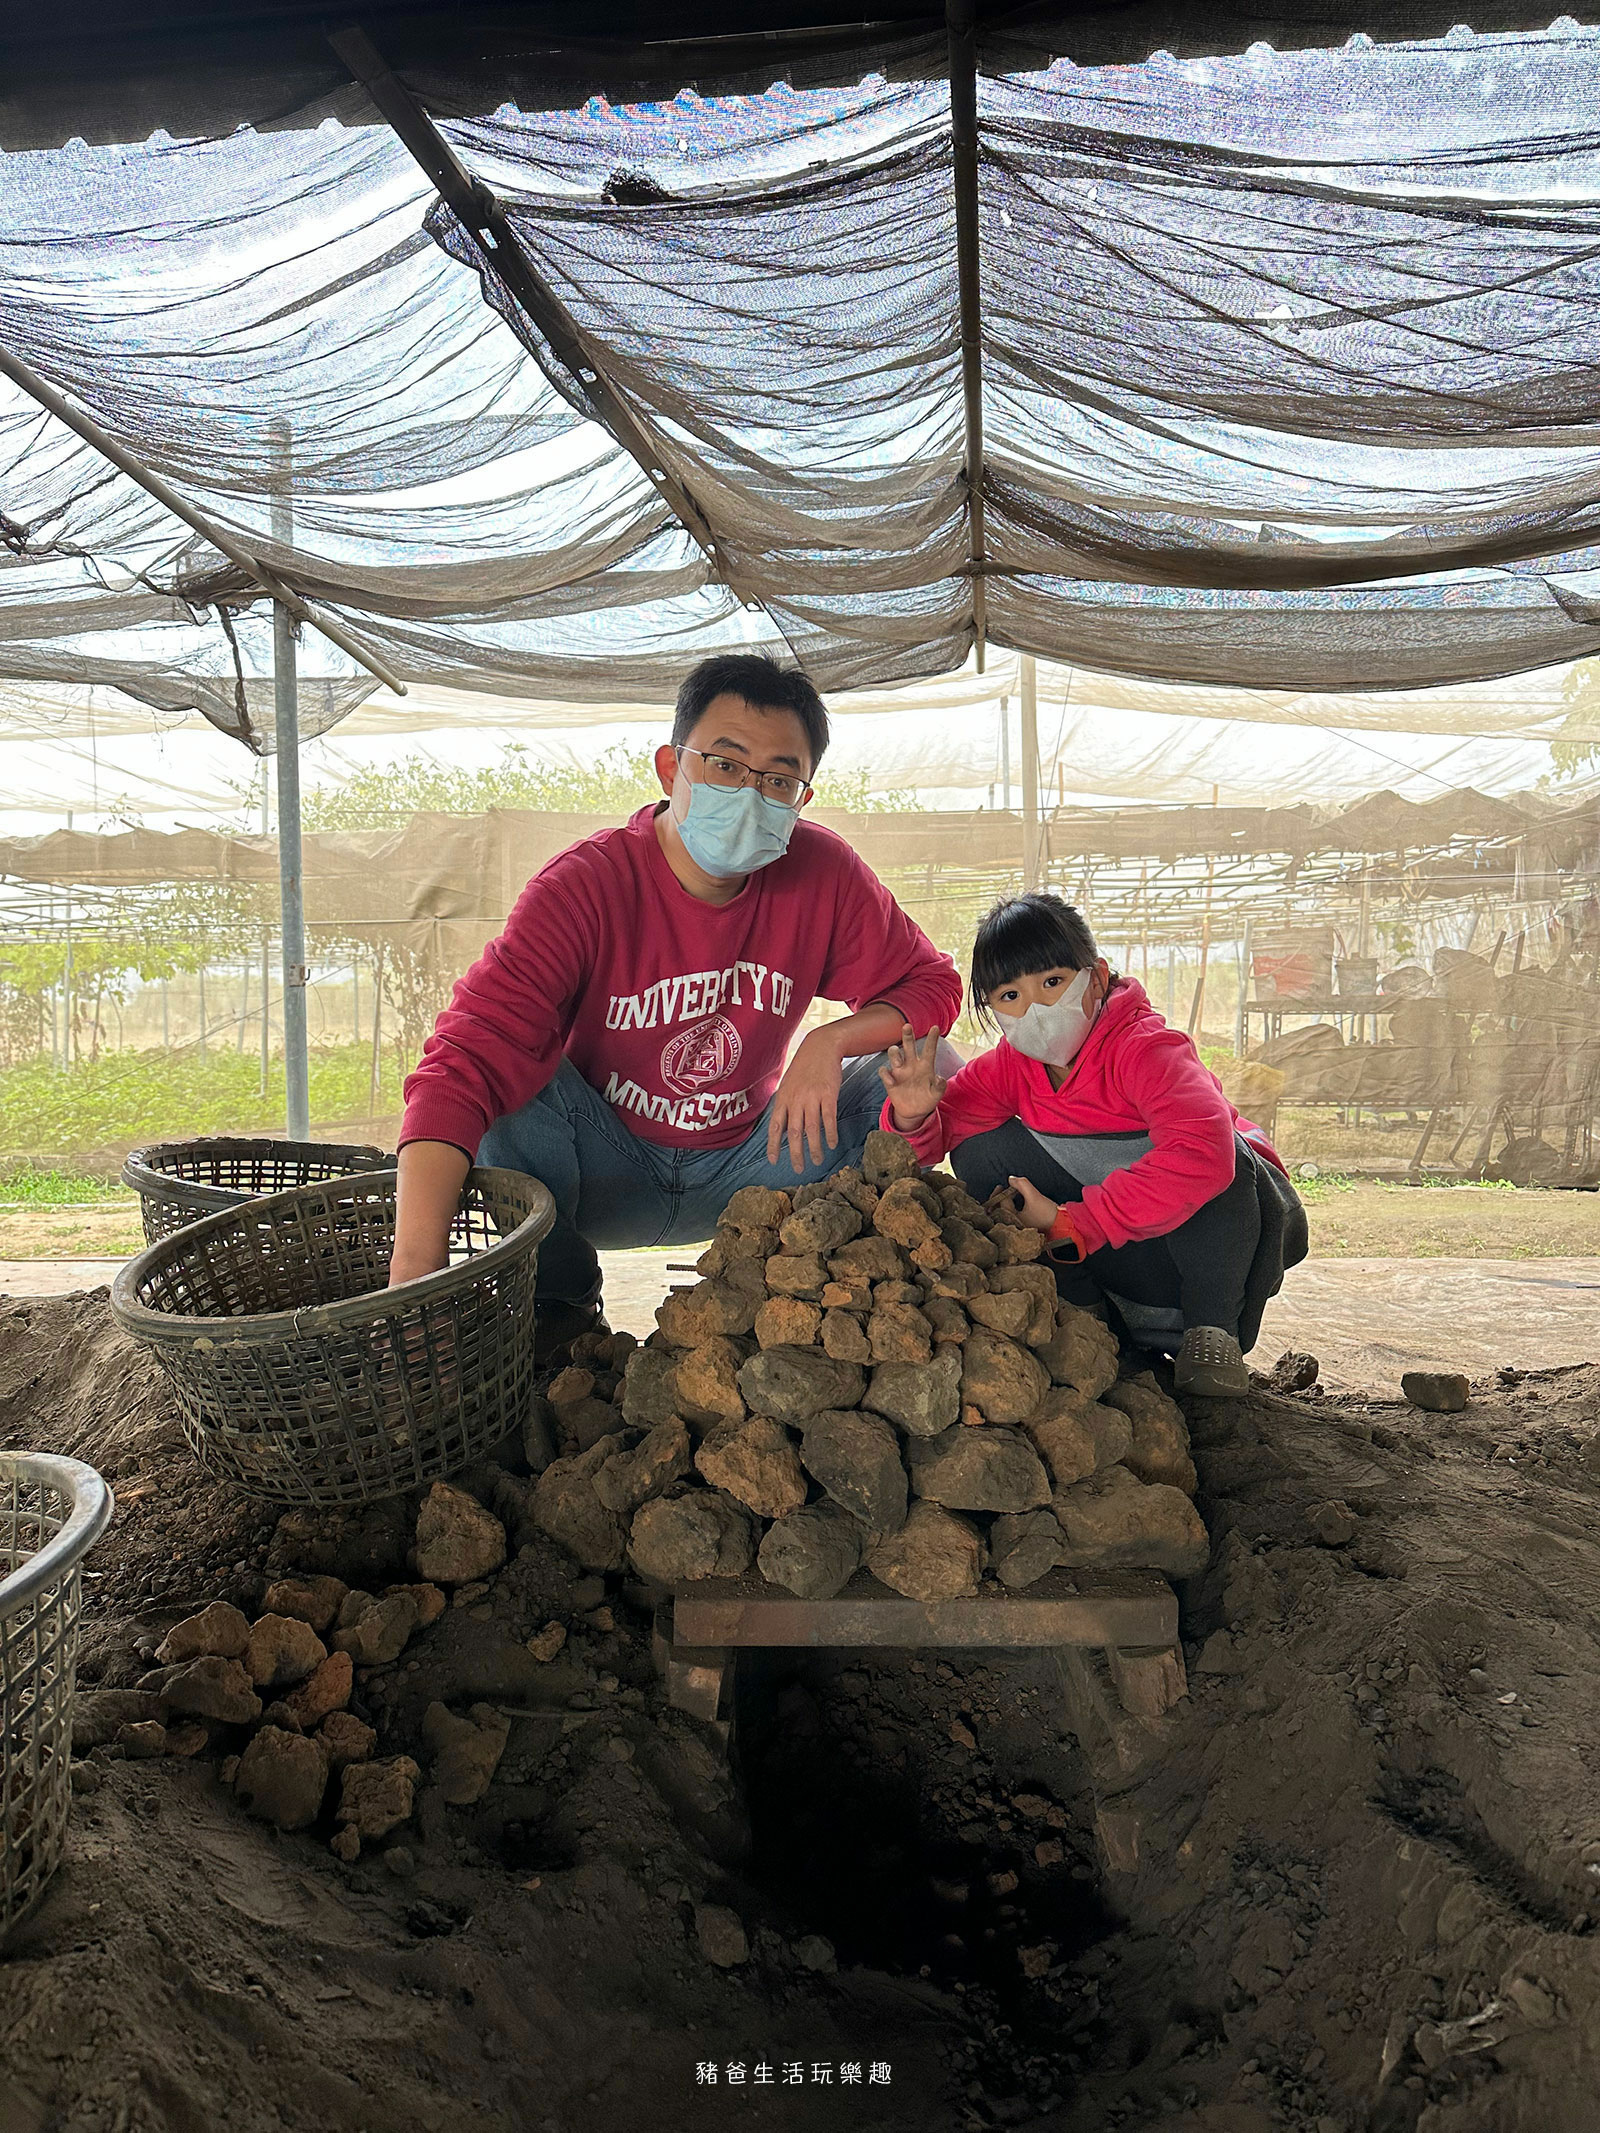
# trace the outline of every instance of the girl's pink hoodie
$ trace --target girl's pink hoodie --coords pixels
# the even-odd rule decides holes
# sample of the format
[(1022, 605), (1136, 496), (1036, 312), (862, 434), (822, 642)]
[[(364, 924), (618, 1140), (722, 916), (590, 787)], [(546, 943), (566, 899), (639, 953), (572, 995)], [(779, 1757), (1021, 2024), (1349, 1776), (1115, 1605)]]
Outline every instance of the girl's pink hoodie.
[[(938, 1110), (909, 1138), (923, 1164), (931, 1166), (963, 1141), (1017, 1118), (1040, 1132), (1064, 1137), (1148, 1132), (1153, 1146), (1129, 1167), (1085, 1188), (1076, 1217), (1087, 1251), (1165, 1235), (1232, 1183), (1235, 1173), (1235, 1130), (1281, 1171), (1285, 1166), (1260, 1129), (1236, 1113), (1187, 1035), (1167, 1025), (1136, 980), (1118, 978), (1058, 1091), (1052, 1088), (1046, 1068), (1003, 1041), (958, 1069)], [(881, 1123), (893, 1127), (892, 1105), (886, 1103)]]

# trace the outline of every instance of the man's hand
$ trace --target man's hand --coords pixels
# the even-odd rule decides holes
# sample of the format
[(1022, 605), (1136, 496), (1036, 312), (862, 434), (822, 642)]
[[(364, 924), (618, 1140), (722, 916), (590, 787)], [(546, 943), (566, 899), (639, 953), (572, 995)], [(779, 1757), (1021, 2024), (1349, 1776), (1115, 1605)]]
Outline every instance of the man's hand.
[(947, 1091), (948, 1081), (937, 1072), (936, 1055), (941, 1033), (936, 1028), (918, 1042), (910, 1023), (903, 1023), (900, 1041), (887, 1049), (887, 1065), (880, 1070), (880, 1077), (891, 1101), (895, 1124), (902, 1133), (913, 1133), (934, 1113)]
[(836, 1024), (810, 1032), (796, 1048), (774, 1094), (766, 1148), (769, 1162), (777, 1163), (780, 1144), (787, 1138), (791, 1166), (797, 1175), (806, 1167), (806, 1153), (815, 1164), (838, 1145), (837, 1108), (841, 1076), (842, 1057)]
[(388, 1284), (391, 1288), (439, 1270), (448, 1264), (450, 1232), (470, 1163), (463, 1151), (443, 1142), (417, 1141), (406, 1144), (397, 1158), (398, 1186), (395, 1235)]

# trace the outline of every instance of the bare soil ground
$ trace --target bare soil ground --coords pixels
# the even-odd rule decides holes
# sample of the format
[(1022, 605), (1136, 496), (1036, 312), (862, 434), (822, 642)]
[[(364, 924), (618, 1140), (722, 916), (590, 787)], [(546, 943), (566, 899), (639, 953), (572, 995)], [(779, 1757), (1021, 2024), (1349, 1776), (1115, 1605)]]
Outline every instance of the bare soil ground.
[[(1096, 1722), (1053, 1656), (789, 1654), (752, 1673), (741, 1693), (730, 1764), (715, 1734), (666, 1709), (649, 1660), (647, 1593), (623, 1580), (582, 1579), (550, 1544), (529, 1539), (480, 1606), (454, 1609), (360, 1694), (386, 1753), (413, 1751), (426, 1701), (491, 1698), (517, 1714), (495, 1785), (476, 1808), (450, 1809), (425, 1787), (415, 1825), (347, 1868), (319, 1832), (283, 1837), (244, 1817), (210, 1761), (106, 1761), (98, 1789), (76, 1800), (66, 1865), (0, 1965), (0, 2126), (32, 2133), (387, 2132), (435, 2123), (545, 2133), (723, 2125), (1209, 2133), (1549, 2133), (1600, 2126), (1600, 1821), (1590, 1767), (1600, 1721), (1600, 1368), (1481, 1383), (1466, 1413), (1445, 1418), (1359, 1400), (1258, 1398), (1190, 1407), (1214, 1563), (1182, 1596), (1192, 1694), (1162, 1720)], [(211, 1597), (257, 1598), (266, 1574), (294, 1564), (369, 1580), (398, 1572), (405, 1507), (320, 1524), (277, 1516), (199, 1474), (159, 1382), (91, 1296), (0, 1306), (0, 1440), (90, 1457), (118, 1487), (119, 1518), (94, 1558), (81, 1676), (97, 1686), (132, 1683), (167, 1624)], [(692, 1907), (710, 1900), (739, 1912), (749, 1959), (720, 1970), (699, 1950)], [(533, 1680), (521, 1639), (552, 1617), (569, 1625), (567, 1648)], [(1314, 1514), (1334, 1498), (1353, 1514), (1353, 1539), (1319, 1545)], [(836, 1947), (836, 1973), (805, 1967), (814, 1934)]]

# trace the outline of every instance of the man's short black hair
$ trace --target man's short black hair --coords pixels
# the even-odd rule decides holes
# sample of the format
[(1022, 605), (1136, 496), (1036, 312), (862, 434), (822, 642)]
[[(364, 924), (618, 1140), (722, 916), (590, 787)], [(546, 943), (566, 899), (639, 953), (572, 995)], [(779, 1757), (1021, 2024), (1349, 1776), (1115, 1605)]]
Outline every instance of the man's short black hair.
[(711, 703), (722, 694), (734, 695), (757, 711), (784, 710), (796, 716), (805, 731), (810, 756), (810, 775), (814, 775), (830, 740), (828, 713), (814, 685), (799, 667), (782, 667), (769, 657), (755, 654), (727, 654), (710, 657), (697, 665), (684, 680), (678, 693), (671, 738), (673, 746), (684, 746)]
[(1100, 955), (1092, 932), (1082, 913), (1053, 892), (1039, 890), (999, 900), (982, 919), (976, 933), (972, 956), (970, 998), (975, 1017), (986, 1024), (992, 1021), (987, 1005), (988, 995), (1018, 978), (1056, 968), (1085, 969), (1094, 965)]

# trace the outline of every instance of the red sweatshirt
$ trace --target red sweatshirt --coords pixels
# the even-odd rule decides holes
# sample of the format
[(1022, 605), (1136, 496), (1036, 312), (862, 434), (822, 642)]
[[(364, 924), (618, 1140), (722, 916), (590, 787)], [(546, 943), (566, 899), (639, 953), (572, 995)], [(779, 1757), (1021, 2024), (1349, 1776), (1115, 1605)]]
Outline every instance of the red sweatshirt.
[(647, 805), (625, 824), (585, 838), (549, 862), (522, 892), (503, 930), (457, 985), (405, 1086), (406, 1108), (400, 1142), (439, 1139), (472, 1154), (489, 1125), (527, 1104), (553, 1077), (564, 1053), (635, 1136), (666, 1146), (720, 1148), (746, 1140), (779, 1080), (790, 1035), (816, 996), (845, 1001), (851, 1009), (887, 1000), (920, 1032), (948, 1030), (960, 1008), (960, 976), (844, 841), (827, 829), (801, 820), (784, 857), (752, 874), (732, 901), (717, 907), (692, 896), (671, 873)]
[[(1042, 1133), (1064, 1136), (1148, 1132), (1153, 1146), (1129, 1167), (1085, 1188), (1074, 1215), (1086, 1252), (1168, 1234), (1233, 1182), (1235, 1129), (1280, 1169), (1285, 1166), (1258, 1128), (1237, 1114), (1187, 1035), (1166, 1025), (1137, 981), (1123, 977), (1115, 984), (1059, 1090), (1052, 1088), (1046, 1067), (1002, 1041), (957, 1071), (939, 1108), (910, 1139), (924, 1165), (936, 1164), (948, 1150), (1015, 1117)], [(882, 1123), (892, 1127), (892, 1106), (886, 1104)]]

